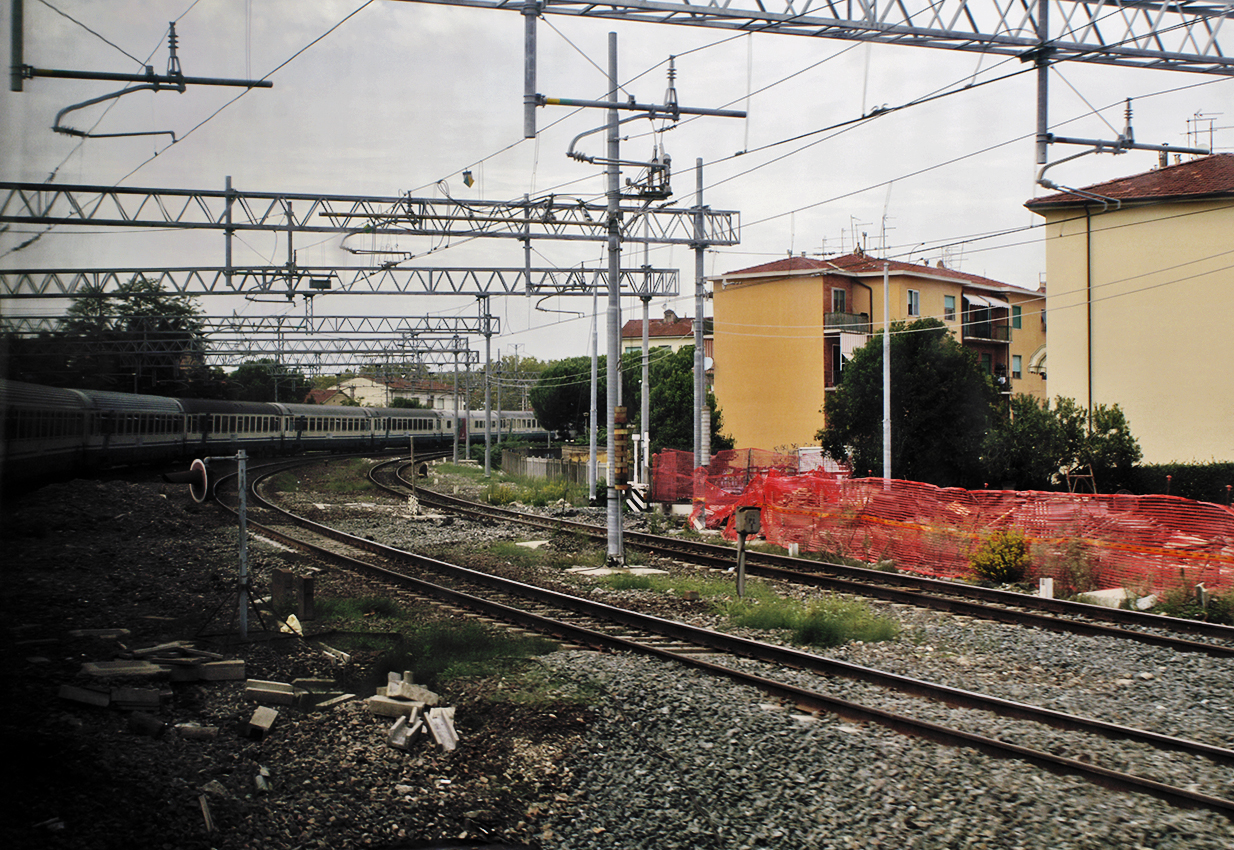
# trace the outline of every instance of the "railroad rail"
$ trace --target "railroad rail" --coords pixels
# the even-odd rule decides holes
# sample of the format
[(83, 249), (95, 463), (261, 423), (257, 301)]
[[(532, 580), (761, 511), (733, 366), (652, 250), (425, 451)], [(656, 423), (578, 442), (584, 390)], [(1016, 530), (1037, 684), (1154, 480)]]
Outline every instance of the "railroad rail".
[[(1234, 627), (1143, 612), (1040, 597), (955, 582), (746, 550), (746, 571), (749, 575), (1009, 624), (1091, 636), (1104, 636), (1136, 641), (1182, 652), (1200, 652), (1219, 657), (1234, 657)], [(605, 530), (600, 526), (495, 507), (419, 487), (416, 492), (421, 503), (482, 519), (500, 518), (551, 532), (570, 532), (603, 541)], [(698, 565), (725, 568), (732, 567), (736, 555), (732, 547), (626, 530), (623, 537), (629, 546), (664, 557), (673, 558)], [(408, 483), (390, 471), (399, 465), (395, 460), (370, 470), (370, 481), (387, 492), (405, 495)], [(1180, 634), (1211, 638), (1208, 642), (1182, 638)]]
[[(723, 654), (828, 676), (844, 676), (955, 706), (977, 709), (1070, 731), (1132, 741), (1204, 758), (1223, 765), (1234, 765), (1234, 750), (931, 683), (633, 611), (480, 572), (388, 546), (315, 523), (268, 502), (259, 491), (266, 475), (252, 477), (253, 502), (260, 511), (270, 511), (282, 528), (250, 521), (250, 526), (283, 543), (364, 572), (480, 615), (551, 635), (575, 644), (602, 649), (631, 651), (679, 663), (750, 686), (810, 710), (828, 712), (952, 746), (972, 748), (995, 757), (1020, 759), (1055, 772), (1076, 775), (1108, 788), (1148, 794), (1175, 805), (1206, 808), (1234, 819), (1234, 801), (943, 725), (840, 698), (765, 675), (754, 674), (702, 657)], [(313, 542), (283, 529), (293, 524), (319, 540)], [(379, 556), (386, 564), (375, 563), (355, 552)]]

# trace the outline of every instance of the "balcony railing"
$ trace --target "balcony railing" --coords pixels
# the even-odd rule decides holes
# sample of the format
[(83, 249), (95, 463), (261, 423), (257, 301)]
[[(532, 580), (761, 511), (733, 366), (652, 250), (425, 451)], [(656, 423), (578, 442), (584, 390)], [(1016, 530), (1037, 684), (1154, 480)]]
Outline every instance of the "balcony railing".
[(825, 317), (825, 330), (868, 334), (872, 333), (870, 318), (868, 314), (863, 313), (859, 314), (843, 312), (826, 312)]
[(1005, 323), (983, 322), (965, 322), (963, 326), (965, 340), (983, 340), (999, 342), (1011, 342), (1010, 326)]

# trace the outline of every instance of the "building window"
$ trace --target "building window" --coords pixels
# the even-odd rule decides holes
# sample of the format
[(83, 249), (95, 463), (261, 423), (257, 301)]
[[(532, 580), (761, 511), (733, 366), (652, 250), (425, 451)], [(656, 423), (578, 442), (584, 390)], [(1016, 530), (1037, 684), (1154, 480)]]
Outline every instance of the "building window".
[(981, 369), (986, 373), (992, 373), (992, 355), (989, 353), (982, 353), (980, 356)]
[(842, 313), (846, 311), (846, 292), (842, 289), (832, 289), (832, 311), (838, 313)]
[(919, 291), (910, 289), (907, 293), (907, 307), (909, 316), (920, 316), (920, 295)]
[(956, 300), (954, 295), (944, 295), (944, 320), (949, 321), (955, 321), (956, 317)]
[(1022, 378), (1022, 355), (1012, 355), (1012, 362), (1011, 377), (1014, 379), (1018, 379)]
[(1017, 305), (1011, 307), (1011, 327), (1017, 329), (1022, 328), (1022, 307)]

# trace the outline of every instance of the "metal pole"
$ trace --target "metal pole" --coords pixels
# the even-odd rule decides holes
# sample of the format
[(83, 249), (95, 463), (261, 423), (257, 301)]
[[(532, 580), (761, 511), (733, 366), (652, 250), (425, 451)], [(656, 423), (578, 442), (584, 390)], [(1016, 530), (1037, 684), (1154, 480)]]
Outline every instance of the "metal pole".
[(458, 352), (456, 351), (454, 357), (453, 384), (453, 405), (454, 425), (452, 439), (452, 460), (456, 465), (458, 462), (458, 438), (460, 434), (459, 425), (459, 408), (458, 375), (457, 363), (458, 359)]
[(239, 450), (237, 454), (238, 523), (239, 533), (238, 550), (239, 554), (238, 605), (240, 637), (243, 641), (248, 639), (248, 610), (249, 588), (247, 533), (247, 459), (245, 450)]
[(883, 312), (884, 316), (883, 353), (883, 472), (884, 490), (889, 492), (892, 472), (891, 444), (890, 363), (890, 307), (889, 284), (889, 263), (883, 262)]
[(23, 36), (24, 26), (24, 7), (23, 0), (11, 0), (11, 73), (10, 90), (14, 92), (23, 92), (23, 76), (24, 54)]
[(535, 111), (537, 103), (536, 82), (536, 23), (539, 12), (539, 0), (524, 0), (522, 11), (524, 18), (525, 48), (524, 75), (524, 138), (531, 139), (536, 137), (536, 118)]
[(695, 304), (694, 337), (695, 348), (694, 361), (694, 469), (704, 466), (704, 439), (710, 435), (704, 435), (702, 411), (706, 401), (703, 325), (703, 315), (705, 307), (704, 274), (705, 264), (703, 186), (703, 159), (697, 158), (696, 166), (695, 246)]
[[(485, 328), (485, 366), (484, 377), (485, 421), (485, 461), (484, 466), (486, 478), (491, 476), (491, 448), (492, 440), (491, 415), (491, 387), (490, 383), (491, 365), (491, 328)], [(481, 316), (488, 315), (487, 296), (480, 296), (479, 301), (482, 306)]]
[(229, 288), (232, 281), (233, 271), (233, 239), (234, 231), (231, 227), (232, 223), (232, 206), (234, 201), (232, 183), (232, 176), (226, 175), (225, 182), (226, 201), (225, 208), (225, 223), (229, 226), (225, 230), (225, 274)]
[[(608, 110), (607, 138), (607, 175), (608, 273), (606, 422), (607, 486), (607, 498), (608, 560), (610, 564), (619, 566), (624, 564), (622, 525), (620, 494), (616, 487), (616, 437), (615, 416), (620, 378), (620, 180), (619, 157), (620, 151), (618, 111), (615, 107)], [(618, 95), (617, 56), (617, 33), (609, 32), (609, 99), (615, 105)]]
[(598, 286), (593, 292), (591, 355), (590, 412), (588, 421), (589, 433), (589, 456), (588, 469), (589, 503), (595, 505), (598, 473), (597, 468), (597, 444), (598, 422), (597, 414), (598, 374)]
[(1050, 0), (1039, 0), (1036, 32), (1038, 39), (1038, 51), (1035, 61), (1037, 85), (1037, 114), (1036, 161), (1038, 165), (1046, 165), (1048, 158), (1049, 133), (1048, 116), (1048, 78), (1049, 68), (1047, 43), (1049, 39), (1048, 28), (1048, 12)]
[(739, 545), (736, 572), (736, 593), (739, 598), (744, 597), (745, 577), (745, 557), (746, 533), (739, 533)]
[[(642, 300), (643, 311), (642, 334), (641, 397), (641, 454), (640, 473), (637, 480), (641, 483), (647, 483), (646, 476), (649, 469), (650, 396), (649, 371), (649, 313), (650, 295), (643, 295)], [(645, 244), (645, 258), (647, 249)]]

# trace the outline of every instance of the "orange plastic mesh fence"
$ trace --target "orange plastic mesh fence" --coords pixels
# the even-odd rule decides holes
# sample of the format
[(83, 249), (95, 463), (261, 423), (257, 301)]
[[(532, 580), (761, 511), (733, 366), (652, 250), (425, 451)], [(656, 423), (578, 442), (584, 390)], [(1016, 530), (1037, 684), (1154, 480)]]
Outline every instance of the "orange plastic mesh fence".
[(1203, 584), (1211, 592), (1234, 590), (1234, 510), (1225, 506), (1162, 495), (1102, 495), (1023, 491), (975, 491), (879, 478), (850, 479), (820, 470), (797, 473), (794, 455), (742, 451), (721, 453), (708, 468), (697, 470), (695, 480), (658, 481), (662, 469), (682, 470), (672, 460), (657, 465), (656, 493), (675, 490), (688, 499), (697, 486), (692, 522), (704, 518), (707, 527), (723, 527), (726, 538), (735, 539), (731, 518), (737, 505), (761, 506), (762, 534), (768, 542), (787, 548), (793, 542), (805, 551), (832, 553), (869, 562), (892, 561), (897, 569), (936, 577), (971, 578), (970, 557), (995, 530), (1019, 530), (1030, 544), (1035, 577), (1054, 577), (1058, 593), (1093, 587), (1124, 587), (1142, 593)]

